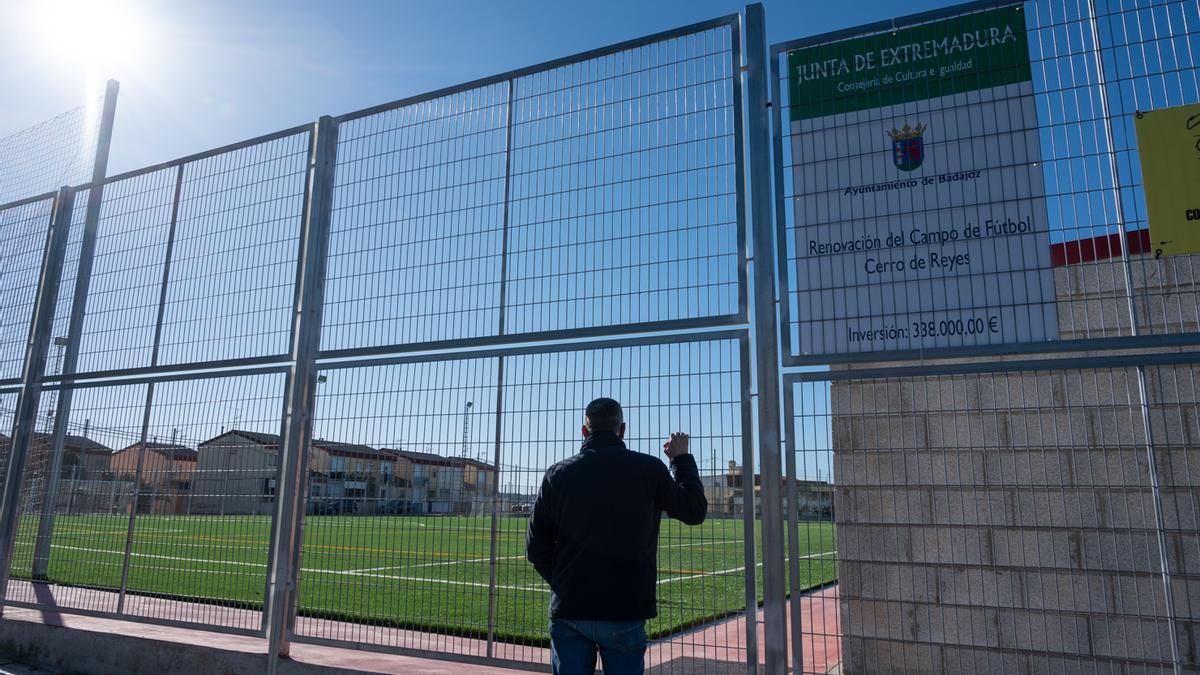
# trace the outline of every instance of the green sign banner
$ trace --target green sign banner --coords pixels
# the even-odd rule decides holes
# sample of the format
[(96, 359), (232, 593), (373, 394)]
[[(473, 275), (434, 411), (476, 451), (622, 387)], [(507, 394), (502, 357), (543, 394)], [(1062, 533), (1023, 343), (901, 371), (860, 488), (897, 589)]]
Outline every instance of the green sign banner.
[(1030, 60), (1024, 13), (1020, 4), (880, 34), (840, 41), (792, 51), (787, 54), (791, 120), (796, 121), (914, 101), (1031, 80)]

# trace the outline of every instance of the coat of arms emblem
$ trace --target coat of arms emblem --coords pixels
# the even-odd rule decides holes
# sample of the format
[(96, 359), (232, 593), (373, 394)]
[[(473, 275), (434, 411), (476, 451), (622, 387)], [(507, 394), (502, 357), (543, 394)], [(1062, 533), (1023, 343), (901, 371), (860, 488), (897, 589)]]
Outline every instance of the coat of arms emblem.
[(912, 171), (920, 167), (925, 156), (922, 135), (927, 128), (924, 124), (918, 123), (917, 127), (913, 128), (906, 124), (903, 128), (898, 130), (894, 128), (886, 133), (892, 138), (892, 155), (895, 166), (902, 171)]

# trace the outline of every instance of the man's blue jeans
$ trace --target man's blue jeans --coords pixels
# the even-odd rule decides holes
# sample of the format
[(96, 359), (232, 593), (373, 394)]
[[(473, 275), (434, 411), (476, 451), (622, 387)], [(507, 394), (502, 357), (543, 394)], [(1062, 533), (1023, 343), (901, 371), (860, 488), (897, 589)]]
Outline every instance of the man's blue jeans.
[(619, 622), (552, 619), (550, 628), (552, 666), (554, 675), (592, 675), (595, 671), (596, 658), (599, 651), (605, 675), (641, 675), (644, 671), (644, 656), (647, 644), (644, 621)]

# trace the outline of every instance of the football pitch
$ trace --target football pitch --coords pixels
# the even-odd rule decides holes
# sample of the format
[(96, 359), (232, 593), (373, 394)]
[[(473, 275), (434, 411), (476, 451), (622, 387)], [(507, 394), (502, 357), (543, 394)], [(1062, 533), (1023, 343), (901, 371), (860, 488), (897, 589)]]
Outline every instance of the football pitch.
[[(539, 643), (545, 640), (550, 591), (524, 558), (525, 517), (503, 517), (498, 520), (494, 573), (490, 517), (388, 516), (308, 516), (305, 521), (298, 607), (300, 616), (481, 637), (487, 635), (489, 606), (494, 601), (494, 629), (497, 639)], [(271, 527), (269, 516), (162, 516), (138, 515), (128, 565), (128, 592), (256, 609), (263, 607)], [(652, 636), (666, 635), (726, 616), (745, 608), (743, 520), (710, 518), (701, 526), (689, 527), (665, 518), (660, 537), (658, 564), (659, 616), (646, 627)], [(56, 517), (48, 580), (58, 584), (103, 589), (119, 589), (124, 566), (128, 516), (78, 515)], [(804, 590), (836, 579), (834, 529), (830, 523), (802, 523), (800, 532), (801, 582)], [(30, 579), (37, 519), (32, 515), (23, 517), (14, 551), (12, 577)], [(756, 574), (756, 596), (761, 602), (761, 574)], [(302, 635), (308, 623), (300, 620), (296, 629)]]

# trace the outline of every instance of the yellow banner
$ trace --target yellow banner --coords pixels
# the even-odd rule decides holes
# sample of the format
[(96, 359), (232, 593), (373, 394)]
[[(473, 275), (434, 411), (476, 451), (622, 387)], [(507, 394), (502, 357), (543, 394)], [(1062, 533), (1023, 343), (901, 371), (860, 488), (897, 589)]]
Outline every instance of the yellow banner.
[(1156, 256), (1200, 253), (1200, 104), (1138, 113), (1135, 124), (1140, 154), (1152, 245)]

